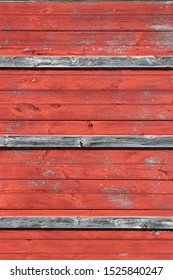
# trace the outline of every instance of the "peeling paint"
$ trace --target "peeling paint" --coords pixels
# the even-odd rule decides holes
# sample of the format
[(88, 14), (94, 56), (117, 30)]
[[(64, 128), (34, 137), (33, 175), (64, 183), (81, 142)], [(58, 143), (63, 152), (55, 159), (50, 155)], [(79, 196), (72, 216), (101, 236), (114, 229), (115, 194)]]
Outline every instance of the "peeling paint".
[(54, 173), (51, 169), (46, 169), (43, 173), (44, 178), (45, 177), (49, 177), (51, 175), (55, 175), (55, 171)]
[(152, 156), (147, 158), (144, 160), (145, 165), (146, 164), (152, 164), (150, 165), (154, 164), (158, 164), (159, 162), (159, 158), (155, 156)]
[(151, 28), (158, 31), (161, 30), (159, 31), (170, 30), (172, 31), (173, 27), (171, 25), (167, 24), (162, 24), (158, 25), (151, 25)]
[(121, 194), (115, 195), (111, 194), (107, 196), (107, 199), (111, 202), (116, 205), (118, 203), (120, 207), (122, 207), (128, 209), (132, 209), (133, 207), (133, 203), (130, 199), (125, 196), (126, 195)]

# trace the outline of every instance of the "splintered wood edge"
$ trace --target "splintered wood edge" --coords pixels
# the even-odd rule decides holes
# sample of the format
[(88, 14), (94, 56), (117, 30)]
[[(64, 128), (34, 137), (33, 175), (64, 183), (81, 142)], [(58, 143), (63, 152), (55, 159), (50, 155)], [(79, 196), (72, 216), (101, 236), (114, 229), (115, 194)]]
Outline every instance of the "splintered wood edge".
[(0, 217), (0, 229), (8, 228), (9, 229), (25, 228), (54, 229), (67, 229), (65, 228), (72, 229), (103, 229), (173, 229), (173, 217), (130, 217), (126, 216), (116, 217), (112, 216), (106, 217), (101, 216), (91, 217), (72, 217), (74, 216), (66, 217), (53, 217), (48, 216), (34, 217), (29, 216), (25, 217)]
[(24, 147), (31, 148), (173, 148), (173, 136), (155, 136), (151, 135), (143, 136), (128, 136), (121, 135), (109, 136), (105, 135), (95, 136), (61, 136), (47, 136), (17, 135), (4, 135), (0, 137), (0, 148), (26, 148)]
[(0, 68), (88, 68), (108, 68), (112, 69), (131, 68), (160, 68), (173, 69), (173, 56), (157, 56), (159, 57), (151, 56), (0, 56)]

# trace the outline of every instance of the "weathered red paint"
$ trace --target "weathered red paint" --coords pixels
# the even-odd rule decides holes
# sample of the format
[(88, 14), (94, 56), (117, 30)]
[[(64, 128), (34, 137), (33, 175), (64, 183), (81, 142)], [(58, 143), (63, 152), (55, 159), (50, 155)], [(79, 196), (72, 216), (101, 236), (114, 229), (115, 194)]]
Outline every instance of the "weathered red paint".
[(107, 135), (153, 135), (172, 135), (172, 121), (88, 121), (46, 121), (18, 121), (0, 121), (0, 134), (18, 134), (25, 135), (23, 134), (44, 135), (102, 135), (106, 132)]
[[(96, 150), (14, 150), (0, 150), (0, 216), (111, 216), (172, 216), (173, 204), (173, 150)], [(173, 127), (173, 70), (32, 70), (0, 69), (0, 134), (75, 135), (172, 135)], [(68, 2), (4, 3), (0, 3), (0, 55), (166, 55), (173, 55), (173, 2), (143, 2), (104, 2), (86, 3)], [(0, 230), (0, 259), (173, 259), (173, 231), (95, 230)]]

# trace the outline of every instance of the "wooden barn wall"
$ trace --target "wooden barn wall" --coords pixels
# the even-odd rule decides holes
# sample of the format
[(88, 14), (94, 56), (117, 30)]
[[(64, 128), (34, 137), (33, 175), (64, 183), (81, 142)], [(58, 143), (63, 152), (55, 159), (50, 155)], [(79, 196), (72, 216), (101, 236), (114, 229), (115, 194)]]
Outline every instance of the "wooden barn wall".
[[(35, 149), (21, 148), (4, 149), (0, 148), (0, 217), (10, 216), (173, 216), (173, 149), (96, 149)], [(0, 135), (153, 135), (173, 135), (173, 69), (34, 69), (0, 68)], [(0, 2), (0, 56), (47, 56), (51, 55), (68, 56), (173, 56), (173, 2), (159, 1), (123, 2), (107, 1), (87, 2), (40, 2), (10, 3)], [(0, 259), (173, 259), (173, 230), (95, 229), (0, 229)]]

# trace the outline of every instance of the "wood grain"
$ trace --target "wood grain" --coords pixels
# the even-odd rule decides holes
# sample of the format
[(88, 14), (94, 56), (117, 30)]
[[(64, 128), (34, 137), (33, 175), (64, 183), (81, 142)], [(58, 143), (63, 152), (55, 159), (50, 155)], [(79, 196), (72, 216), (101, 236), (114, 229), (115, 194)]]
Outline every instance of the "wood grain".
[(99, 229), (157, 229), (173, 229), (173, 217), (122, 217), (124, 216), (118, 217), (76, 217), (46, 217), (32, 217), (26, 216), (28, 217), (0, 217), (0, 229), (28, 228), (32, 228), (36, 229), (41, 228), (45, 229), (46, 228), (55, 229), (53, 228), (68, 229), (75, 229), (73, 228), (82, 229), (90, 228)]
[(131, 240), (129, 239), (138, 240), (173, 240), (173, 232), (168, 230), (169, 231), (151, 230), (111, 230), (99, 229), (101, 230), (93, 229), (89, 229), (77, 230), (73, 229), (69, 230), (58, 229), (41, 229), (43, 230), (35, 229), (36, 230), (28, 229), (19, 230), (15, 229), (10, 229), (6, 230), (0, 229), (0, 240), (14, 240), (21, 240), (19, 239), (25, 240), (29, 239), (36, 240), (76, 240), (74, 239), (81, 240), (123, 240)]
[(64, 209), (69, 210), (83, 210), (87, 209), (94, 210), (115, 210), (119, 209), (144, 210), (173, 210), (173, 194), (132, 194), (114, 194), (110, 193), (96, 194), (91, 193), (79, 194), (73, 193), (63, 194), (37, 193), (21, 193), (17, 193), (5, 194), (1, 194), (0, 201), (1, 206), (0, 207), (1, 210), (5, 209), (14, 210), (28, 210), (26, 209), (35, 210), (60, 210)]
[[(162, 0), (152, 1), (137, 1), (131, 5), (131, 1), (109, 1), (96, 0), (98, 1), (93, 0), (92, 2), (87, 0), (79, 2), (77, 1), (72, 1), (70, 2), (65, 0), (63, 1), (59, 0), (51, 1), (36, 1), (37, 5), (33, 1), (29, 3), (29, 1), (24, 1), (26, 5), (23, 5), (22, 1), (18, 2), (14, 2), (10, 0), (5, 1), (1, 1), (1, 8), (2, 14), (15, 14), (19, 15), (22, 14), (39, 15), (56, 14), (54, 15), (63, 14), (93, 14), (126, 15), (124, 14), (134, 15), (138, 14), (143, 15), (154, 15), (152, 14), (161, 15), (168, 15), (173, 14), (172, 11), (173, 4), (171, 1), (167, 2)], [(10, 1), (10, 3), (4, 3)]]
[(131, 55), (162, 56), (173, 55), (172, 44), (173, 46), (173, 31), (168, 31), (162, 32), (150, 31), (146, 32), (144, 31), (126, 32), (128, 31), (120, 32), (101, 32), (97, 31), (89, 32), (82, 31), (77, 32), (39, 31), (34, 32), (32, 31), (0, 31), (1, 51), (1, 55), (116, 55)]
[(18, 56), (0, 56), (0, 67), (3, 68), (71, 68), (95, 68), (93, 69), (102, 68), (119, 69), (126, 68), (124, 69), (133, 68), (143, 69), (148, 68), (162, 68), (173, 69), (173, 56), (161, 56), (157, 57), (151, 56), (118, 56), (120, 57), (112, 56), (69, 56), (24, 56), (26, 57)]
[[(3, 14), (2, 15), (0, 11), (0, 30), (13, 31), (22, 31), (20, 30), (29, 31), (53, 31), (51, 30), (58, 31), (100, 31), (100, 30), (109, 32), (112, 31), (153, 31), (173, 31), (173, 16), (170, 14), (162, 14), (162, 16), (156, 14), (150, 15), (151, 14), (146, 15), (124, 14), (109, 14), (110, 12), (105, 10), (105, 12), (96, 15), (92, 14), (92, 11), (89, 11), (90, 14), (85, 14), (75, 13), (72, 11), (65, 14), (60, 14), (60, 10), (57, 6), (57, 14), (54, 13), (34, 14), (34, 9), (32, 15), (26, 15), (24, 9), (20, 15), (20, 21), (17, 19), (15, 14)], [(114, 6), (117, 4), (113, 2)], [(8, 13), (6, 11), (3, 12)]]
[[(164, 142), (160, 143), (159, 150), (154, 145), (152, 149), (84, 149), (83, 136), (127, 136), (138, 136), (146, 140), (148, 135), (172, 138), (173, 104), (173, 72), (172, 68), (173, 44), (173, 2), (156, 1), (131, 1), (65, 1), (9, 2), (0, 2), (0, 66), (5, 68), (0, 68), (0, 133), (6, 149), (0, 149), (0, 224), (9, 228), (0, 229), (0, 259), (122, 259), (173, 259), (173, 187), (173, 149), (160, 149)], [(7, 141), (15, 135), (22, 135), (41, 136), (69, 136), (78, 135), (81, 140), (80, 149), (40, 149), (34, 145), (32, 149), (7, 147)], [(51, 67), (91, 67), (94, 69), (47, 69)], [(76, 226), (76, 229), (52, 229), (56, 227)], [(19, 67), (46, 67), (43, 69), (19, 69)], [(93, 67), (118, 67), (118, 69), (98, 69)], [(122, 67), (139, 67), (135, 69), (119, 69)], [(167, 67), (167, 69), (148, 69), (156, 67)], [(74, 56), (82, 56), (75, 60)], [(44, 226), (51, 227), (44, 230)], [(110, 60), (110, 56), (116, 56)]]
[[(170, 72), (167, 70), (167, 78), (164, 74), (159, 76), (160, 72), (158, 70), (158, 75), (162, 82), (157, 79), (152, 73), (153, 78), (157, 85), (157, 90), (151, 85), (151, 81), (146, 77), (144, 77), (140, 88), (140, 83), (136, 90), (132, 84), (127, 85), (125, 89), (119, 89), (118, 80), (113, 89), (107, 87), (106, 89), (96, 88), (94, 89), (93, 84), (91, 88), (87, 84), (87, 88), (82, 89), (78, 86), (76, 89), (72, 88), (64, 89), (60, 89), (53, 85), (52, 90), (46, 89), (33, 89), (28, 87), (28, 89), (20, 89), (21, 85), (14, 85), (15, 90), (11, 89), (12, 84), (9, 90), (1, 89), (0, 94), (0, 98), (1, 104), (21, 104), (19, 105), (26, 104), (30, 105), (39, 104), (52, 104), (66, 105), (128, 105), (173, 105), (173, 98), (172, 91), (173, 87), (171, 81), (171, 76), (168, 78)], [(124, 79), (128, 80), (129, 78), (129, 83), (132, 82), (132, 79), (142, 79), (137, 70), (136, 72), (133, 73), (132, 77), (125, 75)], [(40, 74), (38, 72), (34, 75), (30, 77), (24, 77), (24, 79), (28, 79), (28, 84), (30, 78), (33, 83), (35, 78), (35, 82), (44, 70), (42, 70)], [(58, 70), (57, 72), (49, 74), (57, 74), (54, 79), (58, 78), (60, 74)], [(7, 77), (10, 79), (15, 79), (16, 77), (12, 75)], [(72, 76), (66, 77), (70, 80), (74, 78), (74, 75), (70, 75)], [(96, 76), (100, 80), (104, 76)], [(112, 82), (115, 82), (115, 78), (112, 77)], [(170, 89), (167, 86), (167, 82), (169, 82)], [(84, 77), (81, 70), (80, 76)], [(88, 83), (91, 78), (88, 75)], [(68, 75), (67, 71), (63, 76)], [(47, 77), (41, 77), (38, 79), (45, 78), (49, 78)], [(146, 83), (146, 88), (144, 88), (144, 83)], [(51, 86), (52, 81), (49, 81)], [(41, 88), (45, 85), (40, 85)], [(94, 69), (93, 76), (95, 72)], [(19, 71), (18, 75), (21, 73)], [(3, 80), (3, 75), (1, 80)], [(23, 78), (20, 76), (21, 80)], [(136, 85), (137, 87), (137, 80)], [(16, 74), (17, 77), (17, 71)]]
[[(5, 260), (46, 260), (77, 260), (107, 260), (157, 260), (172, 260), (173, 256), (173, 254), (167, 253), (169, 254), (165, 253), (163, 254), (159, 252), (155, 254), (149, 253), (146, 254), (140, 253), (137, 254), (132, 252), (130, 253), (115, 253), (111, 254), (107, 253), (102, 254), (98, 253), (94, 254), (84, 254), (76, 253), (68, 254), (70, 253), (65, 254), (51, 253), (34, 253), (26, 252), (24, 253), (4, 253), (0, 254), (0, 259)], [(151, 246), (151, 244), (144, 244), (147, 246)], [(39, 245), (42, 246), (42, 244)], [(136, 246), (136, 244), (133, 245)]]
[(113, 209), (109, 210), (101, 209), (103, 210), (97, 209), (98, 210), (84, 209), (71, 209), (73, 210), (65, 209), (58, 210), (52, 209), (46, 210), (40, 209), (42, 210), (30, 209), (25, 210), (27, 209), (22, 210), (22, 209), (19, 210), (15, 209), (11, 210), (7, 209), (2, 209), (4, 210), (0, 210), (0, 216), (4, 217), (6, 216), (10, 216), (12, 217), (17, 216), (21, 217), (34, 216), (38, 217), (39, 216), (53, 216), (57, 217), (66, 216), (73, 216), (71, 217), (78, 216), (83, 217), (90, 216), (88, 217), (103, 216), (132, 216), (132, 217), (136, 216), (140, 217), (147, 216), (159, 217), (157, 216), (163, 217), (167, 216), (168, 217), (172, 217), (172, 210), (148, 210), (144, 209), (140, 210), (122, 209)]
[(102, 135), (106, 132), (107, 135), (152, 135), (172, 135), (172, 128), (173, 124), (172, 121), (93, 121), (89, 120), (83, 121), (16, 121), (0, 121), (0, 134), (3, 135), (5, 134), (12, 135), (16, 134), (21, 135), (75, 135)]
[(68, 164), (70, 165), (77, 164), (81, 165), (86, 164), (104, 164), (105, 166), (113, 164), (128, 164), (135, 165), (139, 164), (148, 166), (161, 165), (169, 165), (173, 164), (173, 150), (165, 150), (167, 149), (159, 150), (150, 150), (120, 149), (116, 150), (112, 149), (108, 149), (94, 150), (86, 149), (82, 150), (78, 149), (55, 149), (49, 149), (0, 149), (0, 162), (2, 165), (7, 164), (21, 164), (25, 165), (30, 164), (44, 164), (49, 166), (59, 164)]
[(40, 136), (24, 135), (26, 136), (18, 135), (4, 135), (0, 137), (0, 147), (7, 148), (23, 148), (27, 147), (32, 148), (169, 148), (173, 148), (173, 136), (155, 136), (151, 135), (143, 136), (133, 136), (125, 135), (109, 136), (105, 135), (97, 136), (61, 136)]

